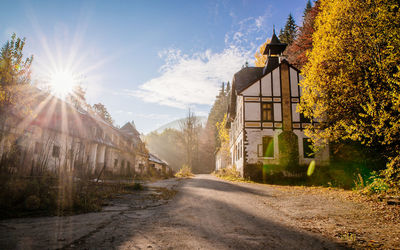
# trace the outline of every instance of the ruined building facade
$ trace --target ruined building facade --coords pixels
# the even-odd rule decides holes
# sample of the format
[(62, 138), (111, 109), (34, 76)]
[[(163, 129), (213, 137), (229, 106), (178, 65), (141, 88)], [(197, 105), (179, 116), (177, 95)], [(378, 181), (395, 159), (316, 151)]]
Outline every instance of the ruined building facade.
[[(14, 168), (6, 171), (28, 173), (32, 172), (55, 171), (84, 172), (90, 174), (94, 174), (102, 172), (108, 174), (133, 176), (142, 174), (148, 170), (149, 153), (141, 139), (139, 133), (132, 123), (127, 123), (121, 128), (117, 128), (106, 122), (95, 113), (76, 108), (62, 100), (42, 91), (32, 88), (27, 101), (4, 114), (0, 128), (1, 135), (0, 148), (0, 157), (2, 165), (5, 166), (7, 160), (13, 159), (19, 161), (13, 164)], [(28, 104), (29, 108), (25, 110)]]

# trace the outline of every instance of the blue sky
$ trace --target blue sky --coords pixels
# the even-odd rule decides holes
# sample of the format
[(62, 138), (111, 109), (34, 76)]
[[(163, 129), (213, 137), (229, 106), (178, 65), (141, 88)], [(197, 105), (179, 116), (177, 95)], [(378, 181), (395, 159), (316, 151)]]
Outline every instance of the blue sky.
[(238, 1), (229, 0), (211, 1), (204, 0), (160, 1), (38, 1), (3, 0), (0, 18), (0, 40), (1, 46), (8, 40), (13, 32), (27, 39), (26, 55), (34, 54), (34, 80), (40, 83), (51, 71), (68, 67), (74, 74), (82, 76), (82, 84), (87, 90), (87, 99), (90, 104), (101, 102), (105, 105), (118, 125), (133, 120), (140, 132), (147, 133), (170, 121), (184, 117), (189, 107), (198, 115), (207, 115), (222, 81), (231, 81), (233, 75), (247, 61), (252, 65), (254, 61), (253, 54), (264, 41), (271, 36), (273, 24), (278, 31), (285, 23), (290, 12), (299, 24), (307, 0), (273, 1), (246, 0)]

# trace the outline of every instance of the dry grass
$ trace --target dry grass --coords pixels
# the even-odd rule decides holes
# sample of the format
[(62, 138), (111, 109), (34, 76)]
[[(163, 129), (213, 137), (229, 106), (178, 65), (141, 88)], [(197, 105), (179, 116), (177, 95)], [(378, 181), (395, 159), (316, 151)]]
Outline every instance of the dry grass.
[(235, 167), (230, 167), (232, 168), (223, 168), (219, 170), (213, 172), (212, 174), (217, 177), (226, 180), (231, 181), (250, 182), (242, 177), (241, 176), (239, 171), (237, 171)]
[(194, 176), (194, 174), (192, 172), (191, 167), (187, 166), (188, 165), (183, 165), (179, 171), (175, 174), (175, 177), (182, 178), (189, 178)]
[(36, 177), (2, 176), (0, 184), (0, 219), (19, 217), (34, 216), (43, 216), (54, 215), (59, 216), (90, 212), (100, 211), (105, 200), (112, 198), (117, 194), (127, 193), (142, 189), (141, 185), (135, 184), (111, 183), (99, 183), (87, 180), (79, 180), (75, 179), (71, 176), (63, 175), (63, 179), (50, 175)]

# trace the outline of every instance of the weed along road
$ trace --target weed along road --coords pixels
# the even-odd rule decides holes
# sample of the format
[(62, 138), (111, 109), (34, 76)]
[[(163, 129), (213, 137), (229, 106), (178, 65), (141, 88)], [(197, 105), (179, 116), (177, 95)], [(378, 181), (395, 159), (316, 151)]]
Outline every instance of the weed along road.
[(371, 225), (368, 214), (373, 213), (360, 203), (341, 199), (338, 191), (331, 190), (327, 193), (319, 188), (285, 187), (248, 183), (241, 183), (224, 181), (210, 175), (198, 175), (190, 179), (170, 179), (149, 184), (147, 189), (135, 193), (122, 195), (111, 201), (101, 212), (64, 217), (23, 218), (0, 221), (0, 249), (216, 249), (338, 249), (355, 246), (366, 246), (372, 242), (377, 247), (397, 248), (396, 239), (388, 233), (399, 234), (398, 224), (388, 224), (384, 226), (386, 231), (368, 231), (367, 225)]

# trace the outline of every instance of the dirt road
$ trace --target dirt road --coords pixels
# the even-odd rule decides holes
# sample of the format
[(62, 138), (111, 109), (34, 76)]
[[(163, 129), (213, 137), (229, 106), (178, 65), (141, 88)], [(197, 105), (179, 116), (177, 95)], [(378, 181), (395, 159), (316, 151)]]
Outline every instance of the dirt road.
[[(0, 221), (0, 249), (144, 249), (229, 249), (332, 249), (345, 248), (344, 242), (361, 240), (369, 242), (357, 229), (357, 225), (367, 224), (371, 221), (360, 221), (360, 218), (349, 221), (350, 217), (360, 213), (366, 209), (356, 202), (340, 200), (334, 195), (325, 195), (306, 190), (247, 183), (236, 183), (226, 182), (209, 175), (199, 175), (194, 178), (185, 180), (171, 179), (152, 184), (149, 191), (144, 191), (140, 194), (125, 195), (115, 200), (100, 213), (96, 213), (59, 218), (35, 218)], [(396, 235), (400, 228), (393, 224), (393, 229), (388, 228)], [(168, 200), (175, 193), (168, 190), (177, 190), (176, 196)], [(375, 247), (384, 247), (377, 240)], [(396, 247), (396, 245), (388, 245), (387, 247)]]

